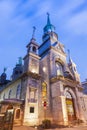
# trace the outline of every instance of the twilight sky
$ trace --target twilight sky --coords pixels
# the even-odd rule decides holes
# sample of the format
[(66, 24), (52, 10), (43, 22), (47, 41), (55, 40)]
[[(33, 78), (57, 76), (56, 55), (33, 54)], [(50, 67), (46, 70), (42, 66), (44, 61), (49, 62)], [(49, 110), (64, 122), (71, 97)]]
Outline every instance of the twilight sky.
[(3, 67), (7, 67), (7, 74), (9, 79), (11, 74), (12, 74), (12, 70), (15, 66), (17, 61), (20, 56), (24, 57), (26, 53), (26, 46), (30, 40), (32, 36), (32, 27), (35, 26), (37, 27), (35, 36), (38, 43), (40, 44), (42, 43), (43, 27), (46, 25), (47, 19), (46, 13), (49, 12), (50, 14), (51, 23), (56, 27), (56, 31), (58, 35), (59, 39), (59, 41), (63, 43), (65, 46), (65, 50), (70, 49), (71, 56), (73, 61), (76, 63), (78, 72), (79, 72), (81, 79), (81, 81), (84, 81), (87, 77), (87, 0), (37, 0), (0, 0), (0, 75), (3, 71)]

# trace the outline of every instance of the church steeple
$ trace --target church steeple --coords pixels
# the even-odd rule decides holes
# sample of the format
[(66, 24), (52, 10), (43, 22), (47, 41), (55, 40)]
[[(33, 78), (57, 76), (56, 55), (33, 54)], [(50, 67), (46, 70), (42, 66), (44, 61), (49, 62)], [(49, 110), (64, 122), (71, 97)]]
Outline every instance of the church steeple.
[(38, 54), (38, 47), (39, 47), (36, 41), (35, 36), (35, 32), (36, 28), (37, 27), (33, 26), (33, 30), (32, 37), (29, 43), (26, 47), (27, 47), (27, 53), (31, 53), (29, 52), (36, 54)]
[(54, 25), (51, 24), (50, 18), (50, 14), (48, 12), (47, 15), (47, 23), (43, 30), (44, 30), (44, 33), (53, 32), (55, 31), (55, 29)]
[(56, 34), (54, 25), (51, 24), (50, 17), (49, 13), (47, 13), (47, 23), (45, 27), (43, 29), (44, 33), (42, 37), (42, 42), (43, 42), (41, 46), (39, 48), (39, 55), (41, 56), (44, 55), (42, 56), (46, 55), (44, 53), (48, 50), (49, 50), (51, 46), (55, 46), (53, 45), (58, 42), (58, 35)]
[(32, 38), (31, 41), (32, 39), (35, 40), (35, 33), (36, 27), (34, 25), (33, 28)]
[(49, 15), (50, 15), (47, 11), (47, 17), (48, 15), (47, 20), (47, 25), (50, 25), (51, 24)]

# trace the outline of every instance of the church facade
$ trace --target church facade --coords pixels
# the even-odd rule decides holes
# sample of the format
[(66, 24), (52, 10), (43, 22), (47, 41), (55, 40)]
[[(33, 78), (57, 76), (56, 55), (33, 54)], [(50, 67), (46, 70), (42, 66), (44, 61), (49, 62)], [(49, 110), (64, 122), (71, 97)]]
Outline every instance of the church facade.
[(50, 19), (48, 13), (47, 19), (47, 23), (43, 30), (44, 32), (42, 39), (42, 44), (38, 45), (34, 36), (35, 31), (35, 27), (34, 29), (32, 37), (29, 43), (26, 47), (27, 47), (27, 52), (23, 59), (24, 60), (24, 64), (22, 64), (21, 59), (21, 57), (13, 70), (12, 79), (12, 80), (7, 82), (5, 72), (1, 75), (0, 80), (0, 113), (4, 113), (10, 104), (14, 110), (14, 124), (18, 123), (22, 125), (25, 124), (30, 125), (34, 125), (41, 124), (42, 120), (47, 119), (51, 120), (52, 123), (64, 125), (68, 125), (70, 121), (79, 120), (77, 119), (83, 120), (85, 123), (87, 119), (87, 108), (86, 101), (87, 103), (87, 98), (82, 92), (83, 89), (80, 81), (80, 77), (77, 71), (75, 63), (74, 63), (70, 57), (69, 56), (69, 60), (68, 64), (66, 60), (67, 56), (64, 50), (64, 45), (60, 42), (59, 42), (57, 33), (55, 31), (55, 27), (51, 24)]

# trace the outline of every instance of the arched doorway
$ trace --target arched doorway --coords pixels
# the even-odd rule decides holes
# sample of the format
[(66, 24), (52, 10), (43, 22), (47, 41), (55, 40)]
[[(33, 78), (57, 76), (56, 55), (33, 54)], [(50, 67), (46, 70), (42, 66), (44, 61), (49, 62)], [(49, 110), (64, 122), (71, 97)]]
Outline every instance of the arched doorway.
[(76, 118), (75, 110), (73, 97), (72, 96), (70, 92), (68, 91), (67, 90), (65, 97), (66, 95), (66, 104), (68, 117), (68, 120), (71, 121), (75, 120)]

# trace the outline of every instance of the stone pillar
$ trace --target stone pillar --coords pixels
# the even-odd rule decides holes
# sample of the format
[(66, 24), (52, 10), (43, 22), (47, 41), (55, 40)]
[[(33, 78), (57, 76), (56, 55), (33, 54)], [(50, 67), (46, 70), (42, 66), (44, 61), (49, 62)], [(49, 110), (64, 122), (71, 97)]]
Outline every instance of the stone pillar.
[(61, 96), (62, 107), (63, 117), (64, 125), (68, 125), (68, 121), (67, 110), (66, 104), (66, 100), (65, 96)]

